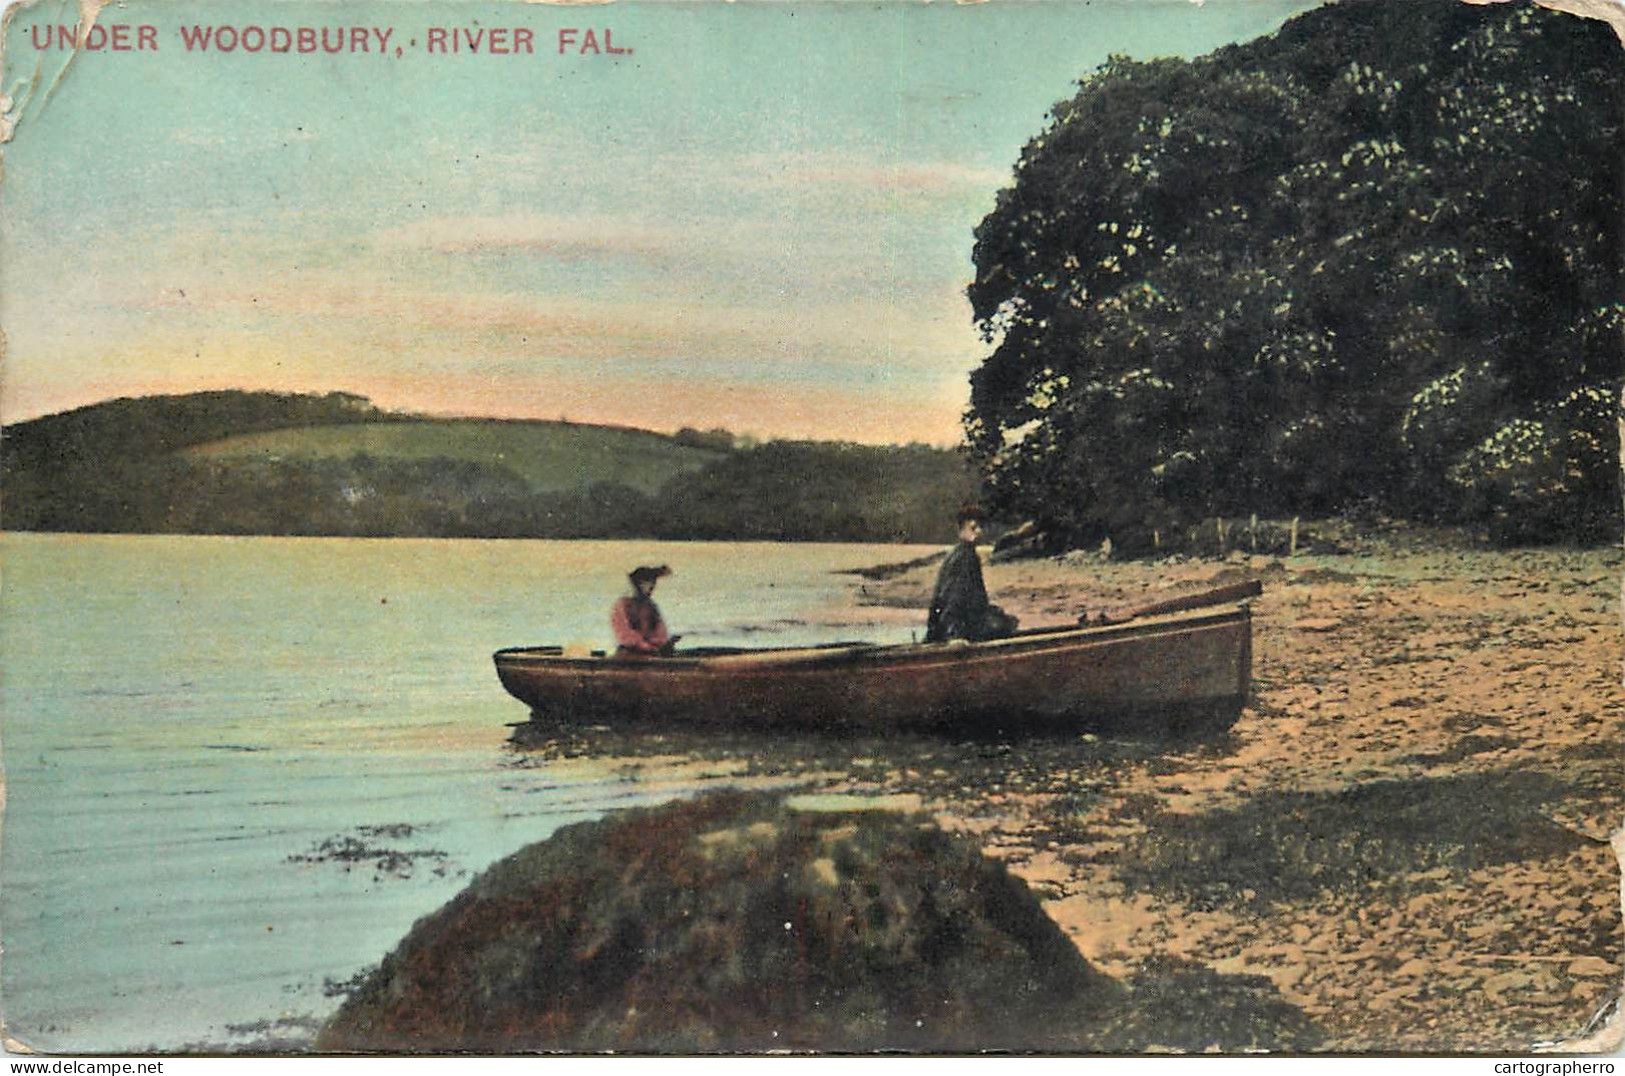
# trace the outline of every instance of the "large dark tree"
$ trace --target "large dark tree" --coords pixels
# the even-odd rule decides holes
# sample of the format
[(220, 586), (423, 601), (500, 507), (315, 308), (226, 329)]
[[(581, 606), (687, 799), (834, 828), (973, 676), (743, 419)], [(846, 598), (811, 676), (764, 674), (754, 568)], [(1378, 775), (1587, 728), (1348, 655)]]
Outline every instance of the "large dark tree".
[(1368, 503), (1405, 517), (1485, 523), (1507, 540), (1590, 540), (1619, 533), (1615, 422), (1625, 313), (1621, 245), (1622, 50), (1607, 25), (1531, 7), (1394, 0), (1333, 5), (1295, 19), (1274, 36), (1191, 62), (1110, 60), (1053, 110), (1050, 125), (1024, 148), (1011, 186), (976, 231), (973, 313), (994, 351), (973, 376), (967, 430), (994, 505), (1076, 543), (1110, 537), (1133, 547), (1212, 515), (1329, 513)]

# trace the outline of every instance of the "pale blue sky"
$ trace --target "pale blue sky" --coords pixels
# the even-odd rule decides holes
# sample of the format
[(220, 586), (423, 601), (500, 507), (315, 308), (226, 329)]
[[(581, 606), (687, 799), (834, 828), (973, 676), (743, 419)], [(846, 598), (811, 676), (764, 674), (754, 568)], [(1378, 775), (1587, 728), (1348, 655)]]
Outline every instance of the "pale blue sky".
[[(77, 6), (54, 0), (13, 12), (3, 79), (17, 106), (0, 197), (0, 312), (10, 348), (0, 384), (0, 420), (15, 421), (117, 395), (227, 387), (365, 393), (383, 406), (436, 412), (619, 422), (659, 429), (721, 425), (762, 435), (955, 442), (969, 374), (984, 353), (964, 298), (974, 229), (1052, 104), (1109, 54), (1190, 56), (1271, 31), (1314, 0), (1113, 0), (976, 4), (638, 2), (583, 6), (466, 3), (130, 2), (101, 11), (99, 24), (154, 25), (158, 51), (72, 53), (34, 48), (36, 27), (76, 22)], [(187, 53), (180, 26), (387, 27), (402, 56)], [(431, 26), (529, 29), (535, 55), (428, 55)], [(557, 54), (559, 29), (610, 28), (620, 56)]]

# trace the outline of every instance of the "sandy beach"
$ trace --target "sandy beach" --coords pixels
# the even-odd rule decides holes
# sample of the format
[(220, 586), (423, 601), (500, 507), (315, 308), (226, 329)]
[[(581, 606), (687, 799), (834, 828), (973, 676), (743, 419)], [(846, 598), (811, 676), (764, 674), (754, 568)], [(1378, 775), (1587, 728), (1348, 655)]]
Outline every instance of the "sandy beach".
[[(1095, 802), (1065, 819), (1075, 839), (1054, 845), (1044, 831), (1060, 812), (1054, 795), (1012, 793), (993, 816), (958, 802), (940, 804), (949, 824), (975, 826), (1023, 877), (1053, 894), (1048, 908), (1095, 964), (1120, 976), (1154, 956), (1192, 960), (1221, 972), (1263, 976), (1325, 1031), (1332, 1050), (1514, 1049), (1580, 1034), (1621, 988), (1620, 868), (1608, 841), (1625, 816), (1625, 692), (1620, 688), (1619, 553), (1410, 551), (1395, 546), (1356, 556), (1117, 565), (1086, 557), (990, 566), (987, 583), (995, 598), (1033, 625), (1156, 596), (1156, 591), (1258, 577), (1266, 587), (1255, 608), (1255, 698), (1225, 743), (1180, 750), (1118, 768)], [(1182, 858), (1229, 851), (1237, 885), (1256, 867), (1255, 884), (1227, 894), (1225, 874), (1191, 861), (1188, 883), (1147, 887), (1147, 856), (1177, 877)], [(878, 600), (921, 604), (929, 572), (886, 585)], [(1260, 847), (1228, 848), (1237, 826), (1249, 826)]]
[[(864, 741), (592, 732), (541, 745), (533, 757), (614, 754), (650, 779), (680, 758), (732, 784), (751, 776), (829, 791), (904, 795), (933, 813), (944, 827), (971, 834), (1041, 894), (1047, 910), (1095, 966), (1131, 986), (1166, 980), (1168, 970), (1211, 977), (1213, 996), (1188, 1000), (1198, 1016), (1168, 1034), (1168, 1049), (1493, 1052), (1584, 1048), (1605, 1040), (1625, 975), (1619, 860), (1609, 842), (1625, 813), (1625, 694), (1620, 681), (1620, 550), (1490, 552), (1394, 537), (1334, 555), (1117, 562), (1087, 554), (988, 565), (991, 596), (1030, 627), (1247, 578), (1264, 582), (1255, 609), (1254, 699), (1231, 731), (1183, 743), (1078, 734), (961, 742), (920, 736)], [(863, 586), (863, 602), (922, 610), (935, 572), (929, 563)]]

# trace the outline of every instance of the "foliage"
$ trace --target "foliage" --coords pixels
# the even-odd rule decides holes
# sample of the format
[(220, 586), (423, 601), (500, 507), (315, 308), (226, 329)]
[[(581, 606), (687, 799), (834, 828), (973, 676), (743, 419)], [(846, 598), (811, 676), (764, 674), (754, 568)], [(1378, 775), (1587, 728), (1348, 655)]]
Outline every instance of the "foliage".
[(732, 432), (720, 427), (706, 431), (684, 426), (672, 435), (672, 440), (680, 444), (720, 451), (728, 451), (738, 447), (743, 447)]
[(1369, 3), (1333, 5), (1291, 21), (1277, 35), (1192, 62), (1110, 60), (1053, 110), (1050, 125), (1022, 151), (1013, 183), (977, 230), (972, 309), (993, 351), (973, 377), (967, 431), (995, 507), (1083, 543), (1109, 535), (1119, 548), (1145, 548), (1157, 534), (1212, 516), (1330, 514), (1370, 500), (1404, 518), (1487, 524), (1508, 541), (1615, 538), (1621, 518), (1611, 429), (1619, 394), (1622, 303), (1619, 47), (1606, 26), (1528, 6)]
[(670, 515), (656, 528), (658, 536), (706, 539), (853, 541), (948, 541), (953, 537), (955, 512), (976, 490), (970, 470), (957, 454), (922, 446), (882, 447), (838, 443), (774, 442), (720, 460), (706, 469), (679, 476), (664, 489), (660, 500)]

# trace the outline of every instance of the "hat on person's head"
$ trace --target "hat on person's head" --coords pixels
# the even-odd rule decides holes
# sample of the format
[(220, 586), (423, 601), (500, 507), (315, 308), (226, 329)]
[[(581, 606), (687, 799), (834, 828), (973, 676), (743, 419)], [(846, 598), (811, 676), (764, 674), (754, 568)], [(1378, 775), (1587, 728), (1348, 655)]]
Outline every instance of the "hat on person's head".
[(670, 569), (664, 565), (658, 566), (641, 566), (633, 570), (628, 577), (635, 584), (646, 582), (653, 582), (662, 577), (672, 574)]
[(979, 522), (983, 521), (985, 517), (980, 507), (974, 504), (965, 504), (959, 510), (956, 518), (958, 524), (962, 526), (967, 522), (974, 520)]

